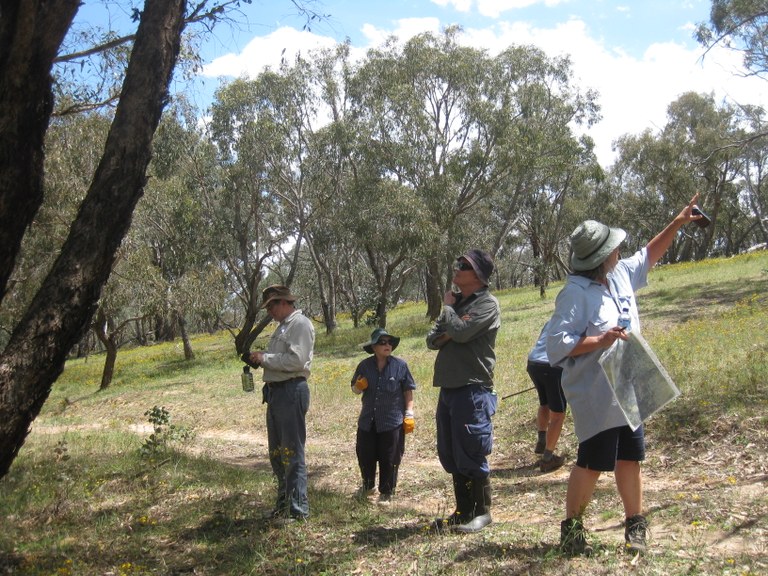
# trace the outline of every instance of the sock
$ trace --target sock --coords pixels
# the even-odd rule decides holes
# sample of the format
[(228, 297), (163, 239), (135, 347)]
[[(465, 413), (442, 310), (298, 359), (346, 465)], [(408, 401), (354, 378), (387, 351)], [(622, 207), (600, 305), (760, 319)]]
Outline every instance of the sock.
[(553, 451), (545, 449), (542, 458), (545, 461), (551, 461), (554, 455)]
[(546, 440), (546, 431), (538, 431), (538, 441), (543, 442), (547, 441)]

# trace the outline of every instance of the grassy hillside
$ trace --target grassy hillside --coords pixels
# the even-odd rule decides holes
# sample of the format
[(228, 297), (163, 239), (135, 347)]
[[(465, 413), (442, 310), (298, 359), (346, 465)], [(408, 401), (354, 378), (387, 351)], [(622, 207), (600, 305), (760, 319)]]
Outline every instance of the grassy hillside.
[[(437, 395), (430, 383), (434, 353), (425, 348), (424, 304), (405, 304), (392, 311), (388, 331), (403, 337), (396, 354), (407, 360), (419, 386), (416, 395), (416, 432), (408, 438), (396, 503), (386, 509), (351, 497), (359, 482), (353, 443), (359, 402), (347, 385), (370, 331), (343, 324), (332, 337), (319, 330), (311, 386), (312, 404), (308, 418), (311, 520), (303, 526), (277, 527), (260, 518), (273, 502), (274, 488), (266, 454), (266, 433), (260, 395), (241, 392), (238, 363), (229, 335), (200, 336), (193, 341), (197, 359), (186, 363), (179, 343), (119, 352), (115, 381), (108, 390), (98, 393), (103, 357), (68, 362), (10, 473), (0, 481), (0, 573), (41, 575), (154, 574), (564, 574), (579, 571), (590, 574), (759, 574), (768, 572), (767, 422), (768, 338), (768, 252), (732, 258), (656, 268), (640, 298), (643, 332), (683, 394), (648, 423), (648, 458), (644, 466), (646, 506), (651, 524), (651, 552), (640, 559), (624, 556), (621, 506), (609, 473), (602, 478), (586, 521), (601, 552), (594, 558), (564, 559), (557, 550), (567, 478), (577, 445), (569, 416), (560, 446), (570, 457), (566, 468), (545, 476), (538, 472), (533, 454), (536, 395), (531, 391), (501, 401), (495, 420), (495, 450), (492, 456), (493, 524), (477, 536), (439, 535), (428, 530), (432, 519), (453, 510), (451, 480), (440, 468), (435, 452), (433, 412)], [(497, 389), (501, 397), (531, 386), (525, 371), (526, 355), (552, 309), (558, 285), (542, 300), (534, 288), (497, 293), (504, 312), (498, 342)]]

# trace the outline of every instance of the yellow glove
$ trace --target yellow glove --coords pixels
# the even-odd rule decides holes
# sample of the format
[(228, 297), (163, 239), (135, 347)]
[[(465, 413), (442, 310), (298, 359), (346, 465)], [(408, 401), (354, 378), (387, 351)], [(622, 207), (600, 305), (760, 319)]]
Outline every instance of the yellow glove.
[(403, 422), (404, 434), (408, 434), (413, 432), (415, 428), (415, 420), (412, 412), (407, 411)]
[(354, 386), (354, 391), (358, 394), (367, 389), (368, 385), (367, 379), (363, 375), (359, 375), (355, 381)]

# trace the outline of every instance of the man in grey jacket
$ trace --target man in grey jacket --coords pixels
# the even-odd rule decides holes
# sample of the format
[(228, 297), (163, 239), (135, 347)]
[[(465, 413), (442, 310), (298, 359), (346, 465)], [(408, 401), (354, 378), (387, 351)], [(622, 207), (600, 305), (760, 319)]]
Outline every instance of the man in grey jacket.
[(436, 417), (438, 455), (443, 468), (452, 475), (456, 504), (456, 510), (447, 518), (436, 520), (436, 528), (449, 528), (466, 533), (479, 531), (490, 523), (491, 488), (489, 478), (490, 470), (487, 457), (492, 452), (493, 432), (492, 417), (496, 412), (497, 398), (493, 385), (493, 373), (495, 365), (495, 342), (500, 323), (500, 308), (497, 299), (489, 293), (488, 285), (494, 266), (490, 254), (474, 248), (457, 259), (454, 268), (453, 284), (459, 289), (459, 293), (447, 292), (444, 296), (444, 307), (434, 327), (427, 336), (427, 347), (438, 351), (434, 368), (433, 385), (440, 388)]

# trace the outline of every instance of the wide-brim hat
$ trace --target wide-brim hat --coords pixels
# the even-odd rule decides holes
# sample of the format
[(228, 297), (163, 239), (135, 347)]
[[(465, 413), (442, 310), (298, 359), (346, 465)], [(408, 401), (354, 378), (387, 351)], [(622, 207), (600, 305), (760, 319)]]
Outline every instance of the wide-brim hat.
[(273, 285), (266, 288), (262, 291), (262, 303), (260, 308), (264, 308), (268, 306), (270, 302), (277, 300), (284, 300), (293, 302), (299, 298), (291, 293), (288, 287), (281, 285)]
[(588, 220), (581, 223), (572, 233), (570, 237), (571, 249), (571, 268), (575, 271), (586, 271), (594, 269), (604, 262), (613, 251), (623, 242), (627, 235), (623, 229), (610, 227), (594, 220)]
[(493, 260), (489, 253), (478, 249), (472, 249), (462, 255), (470, 264), (479, 280), (485, 285), (488, 285), (494, 269), (494, 265)]
[(374, 353), (373, 349), (373, 345), (377, 343), (380, 338), (385, 337), (389, 337), (392, 341), (392, 350), (394, 350), (398, 345), (400, 341), (399, 337), (389, 334), (385, 329), (381, 328), (376, 328), (371, 334), (370, 341), (362, 345), (364, 351), (370, 354)]

